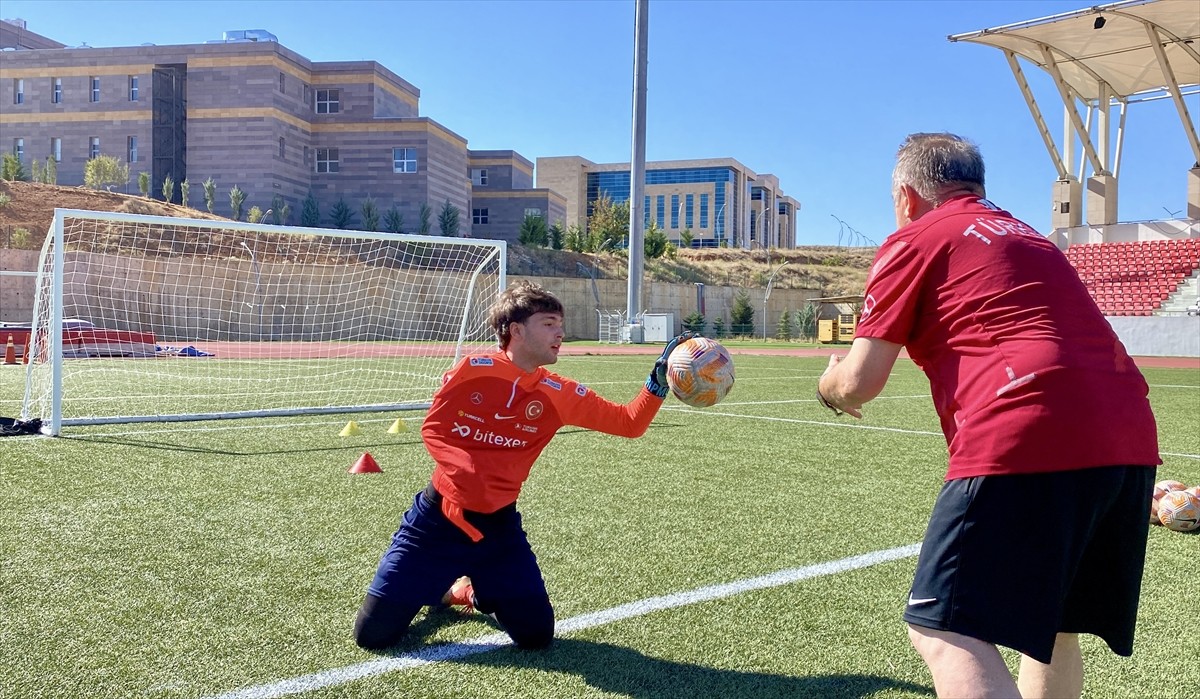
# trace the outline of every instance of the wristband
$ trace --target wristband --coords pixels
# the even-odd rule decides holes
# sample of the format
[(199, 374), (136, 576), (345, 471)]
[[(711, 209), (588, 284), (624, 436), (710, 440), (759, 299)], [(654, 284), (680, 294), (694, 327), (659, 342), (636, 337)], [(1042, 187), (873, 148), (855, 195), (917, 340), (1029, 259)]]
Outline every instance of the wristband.
[(822, 406), (830, 410), (837, 416), (842, 415), (844, 411), (839, 409), (828, 401), (821, 393), (818, 386), (816, 393), (818, 401)]

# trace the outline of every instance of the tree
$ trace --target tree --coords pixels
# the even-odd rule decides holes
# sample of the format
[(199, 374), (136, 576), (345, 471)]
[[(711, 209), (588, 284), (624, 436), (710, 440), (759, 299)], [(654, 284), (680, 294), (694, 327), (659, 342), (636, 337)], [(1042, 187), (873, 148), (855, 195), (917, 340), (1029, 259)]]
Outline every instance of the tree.
[(270, 210), (273, 225), (283, 225), (290, 210), (283, 197), (279, 194), (275, 194), (272, 199)]
[(46, 184), (57, 184), (57, 162), (52, 156), (47, 156), (45, 160), (45, 167), (43, 168), (41, 181)]
[(246, 198), (246, 194), (236, 183), (231, 189), (229, 193), (230, 202), (233, 219), (237, 221), (241, 220), (243, 204)]
[(384, 215), (383, 220), (385, 230), (390, 233), (399, 234), (403, 233), (403, 215), (394, 204)]
[(526, 214), (520, 227), (518, 241), (520, 244), (532, 247), (546, 247), (549, 241), (549, 232), (547, 228), (545, 220), (542, 216), (533, 214)]
[(585, 252), (598, 252), (622, 245), (628, 235), (629, 211), (628, 201), (615, 205), (606, 193), (602, 193), (599, 199), (593, 203), (593, 214), (589, 217), (587, 225), (588, 240), (585, 246)]
[(180, 183), (181, 205), (187, 208), (189, 200), (190, 184), (186, 178)]
[(564, 246), (564, 242), (565, 230), (561, 221), (557, 221), (549, 228), (549, 241), (551, 249), (562, 250)]
[(202, 182), (203, 194), (207, 210), (210, 214), (214, 213), (216, 186), (215, 180), (211, 176)]
[(649, 226), (644, 233), (643, 246), (646, 259), (654, 259), (662, 257), (666, 252), (669, 245), (669, 240), (664, 231), (658, 228), (656, 222), (652, 220)]
[(95, 189), (104, 189), (110, 192), (114, 185), (126, 185), (129, 180), (129, 167), (114, 156), (108, 155), (101, 155), (88, 161), (85, 165), (84, 182), (86, 186)]
[(730, 332), (736, 336), (745, 336), (752, 335), (754, 331), (754, 310), (751, 304), (749, 293), (743, 289), (735, 294), (733, 306), (730, 311)]
[(374, 199), (368, 195), (363, 201), (360, 208), (363, 218), (363, 225), (365, 230), (370, 231), (377, 231), (380, 217), (377, 205)]
[(14, 153), (4, 153), (2, 164), (0, 167), (0, 179), (8, 181), (23, 181), (27, 179), (22, 162)]
[(165, 177), (161, 187), (161, 191), (165, 202), (169, 203), (173, 201), (174, 195), (175, 183), (173, 177), (168, 173)]
[(796, 329), (797, 335), (802, 338), (815, 339), (817, 332), (817, 308), (815, 304), (811, 303), (807, 303), (798, 310), (794, 312), (794, 322)]
[(776, 338), (782, 340), (791, 340), (793, 336), (793, 327), (792, 316), (786, 308), (781, 315), (777, 325), (776, 334)]
[(256, 205), (251, 207), (247, 214), (247, 221), (250, 223), (261, 223), (265, 213)]
[(575, 252), (584, 252), (586, 236), (581, 226), (577, 223), (573, 223), (568, 226), (564, 235), (563, 243), (563, 247), (567, 250)]
[(300, 218), (301, 226), (311, 228), (319, 226), (320, 217), (318, 204), (312, 191), (310, 189), (303, 203)]
[(345, 229), (352, 224), (354, 213), (343, 198), (339, 197), (338, 201), (331, 207), (330, 214), (331, 220), (336, 228), (341, 229)]
[(458, 237), (460, 225), (459, 222), (459, 210), (455, 207), (446, 199), (438, 215), (438, 224), (442, 235), (449, 237)]
[(698, 310), (686, 316), (682, 321), (682, 325), (685, 330), (703, 334), (707, 323), (704, 317)]
[(724, 317), (719, 317), (713, 320), (713, 334), (714, 338), (719, 339), (726, 337), (726, 331)]
[(419, 222), (418, 233), (422, 235), (429, 235), (431, 231), (431, 224), (432, 210), (427, 202), (422, 202), (419, 209)]
[(694, 239), (693, 235), (690, 228), (685, 228), (680, 235), (680, 247), (685, 247), (690, 248)]
[(141, 196), (149, 198), (150, 194), (151, 180), (151, 174), (147, 171), (141, 171), (138, 175), (138, 186)]

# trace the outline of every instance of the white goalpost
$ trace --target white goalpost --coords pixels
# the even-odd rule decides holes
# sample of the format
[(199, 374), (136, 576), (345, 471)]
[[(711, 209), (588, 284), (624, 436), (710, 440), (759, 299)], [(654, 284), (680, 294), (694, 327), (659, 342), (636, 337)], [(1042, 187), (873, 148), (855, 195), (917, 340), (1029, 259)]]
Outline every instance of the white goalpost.
[(26, 349), (29, 356), (22, 419), (41, 418), (44, 433), (58, 435), (64, 426), (112, 423), (198, 420), (426, 408), (445, 371), (462, 355), (495, 347), (487, 316), (491, 303), (506, 284), (506, 243), (498, 241), (294, 227), (57, 209), (40, 256), (33, 317)]

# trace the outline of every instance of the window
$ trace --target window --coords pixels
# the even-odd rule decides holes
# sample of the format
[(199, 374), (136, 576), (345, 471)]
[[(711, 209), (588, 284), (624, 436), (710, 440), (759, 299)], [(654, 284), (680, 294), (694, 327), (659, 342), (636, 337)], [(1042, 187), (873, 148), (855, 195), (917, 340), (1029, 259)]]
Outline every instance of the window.
[(24, 154), (24, 138), (15, 138), (13, 142), (13, 153), (19, 161), (23, 162)]
[(673, 194), (671, 197), (671, 210), (670, 227), (673, 229), (679, 229), (679, 222), (680, 206), (679, 195)]
[(14, 104), (20, 105), (24, 103), (24, 79), (14, 79), (14, 93), (13, 98)]
[(285, 159), (285, 138), (280, 136), (279, 141), (279, 157), (281, 160)]
[(336, 89), (318, 89), (316, 92), (316, 114), (334, 114), (340, 112), (340, 90)]
[(129, 101), (134, 102), (139, 101), (139, 77), (135, 75), (128, 76), (129, 92)]
[(52, 78), (52, 103), (57, 104), (62, 103), (62, 82), (61, 78)]
[(488, 180), (487, 169), (483, 168), (484, 169), (472, 169), (471, 174), (473, 186), (487, 186)]
[(326, 149), (318, 148), (316, 151), (316, 173), (335, 173), (339, 172), (339, 152), (337, 148)]
[(690, 229), (694, 228), (694, 215), (693, 211), (694, 199), (694, 194), (687, 194), (685, 197), (685, 228)]
[(540, 208), (524, 208), (524, 216), (526, 217), (531, 216), (540, 217), (542, 216), (542, 212)]
[(91, 137), (89, 140), (89, 159), (96, 159), (100, 154), (100, 141), (99, 137)]
[(645, 195), (643, 205), (644, 219), (643, 224), (644, 228), (648, 228), (650, 224), (650, 195)]
[(485, 208), (476, 208), (472, 210), (472, 221), (473, 225), (484, 225), (488, 224), (489, 209)]
[(656, 195), (656, 214), (655, 218), (656, 226), (660, 229), (664, 227), (665, 205), (665, 199), (664, 195)]
[(415, 148), (393, 148), (393, 171), (396, 173), (413, 173), (417, 172), (417, 153)]
[(100, 102), (100, 78), (94, 76), (90, 78), (90, 102)]
[(279, 90), (282, 94), (286, 92), (286, 80), (285, 73), (281, 71), (279, 74)]
[(703, 192), (700, 196), (700, 229), (706, 229), (709, 227), (709, 195)]
[(128, 136), (128, 151), (127, 162), (131, 164), (137, 162), (137, 149), (138, 145), (137, 136)]
[(57, 162), (61, 162), (61, 138), (50, 138), (50, 148), (53, 159)]

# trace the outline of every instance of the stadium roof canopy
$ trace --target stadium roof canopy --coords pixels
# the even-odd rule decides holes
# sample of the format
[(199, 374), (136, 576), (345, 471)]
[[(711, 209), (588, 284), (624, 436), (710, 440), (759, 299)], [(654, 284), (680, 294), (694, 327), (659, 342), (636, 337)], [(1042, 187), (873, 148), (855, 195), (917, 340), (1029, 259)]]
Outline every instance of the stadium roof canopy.
[[(1173, 102), (1196, 162), (1200, 164), (1200, 139), (1184, 98), (1200, 93), (1200, 3), (1195, 0), (1128, 0), (948, 37), (951, 42), (971, 42), (996, 47), (1004, 53), (1062, 181), (1070, 178), (1073, 140), (1064, 139), (1065, 152), (1060, 153), (1020, 66), (1018, 56), (1044, 70), (1054, 82), (1074, 135), (1079, 138), (1093, 173), (1115, 176), (1119, 167), (1127, 105), (1132, 103), (1168, 98)], [(1120, 111), (1115, 153), (1108, 147), (1109, 110), (1116, 105)], [(1087, 109), (1089, 120), (1085, 123), (1076, 106), (1081, 102)], [(1099, 124), (1091, 124), (1094, 113)]]
[(1200, 83), (1200, 4), (1192, 0), (1129, 0), (973, 32), (949, 36), (950, 41), (966, 41), (989, 45), (1020, 56), (1053, 74), (1059, 73), (1063, 82), (1079, 97), (1086, 100), (1101, 99), (1107, 84), (1108, 96), (1129, 101), (1166, 97), (1172, 89), (1196, 88)]

